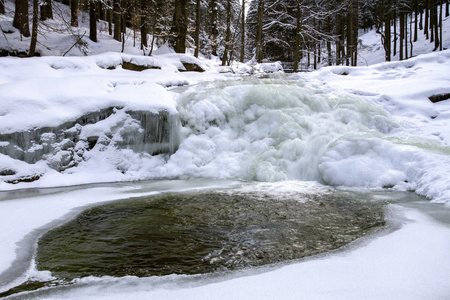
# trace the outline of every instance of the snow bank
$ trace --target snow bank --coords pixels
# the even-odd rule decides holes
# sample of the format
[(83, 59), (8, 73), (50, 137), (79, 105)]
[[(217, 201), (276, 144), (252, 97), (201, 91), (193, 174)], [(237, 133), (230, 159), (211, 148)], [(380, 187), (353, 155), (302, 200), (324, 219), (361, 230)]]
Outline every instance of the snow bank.
[[(185, 61), (202, 66), (208, 70), (212, 70), (198, 60), (182, 55), (159, 56), (158, 58), (126, 55), (117, 53), (108, 53), (103, 55), (81, 58), (48, 57), (23, 59), (13, 58), (0, 58), (0, 92), (2, 100), (2, 105), (0, 109), (0, 130), (2, 134), (49, 126), (57, 126), (67, 121), (75, 119), (87, 113), (110, 107), (122, 107), (128, 110), (142, 110), (154, 112), (165, 110), (172, 114), (177, 113), (176, 104), (172, 97), (162, 86), (183, 85), (196, 82), (186, 78), (190, 76), (176, 75), (179, 68), (184, 69), (181, 61)], [(141, 66), (164, 69), (155, 74), (156, 70), (149, 70), (141, 72), (127, 72), (120, 67), (124, 61)], [(165, 81), (164, 77), (172, 77)], [(154, 78), (157, 73), (159, 78)]]

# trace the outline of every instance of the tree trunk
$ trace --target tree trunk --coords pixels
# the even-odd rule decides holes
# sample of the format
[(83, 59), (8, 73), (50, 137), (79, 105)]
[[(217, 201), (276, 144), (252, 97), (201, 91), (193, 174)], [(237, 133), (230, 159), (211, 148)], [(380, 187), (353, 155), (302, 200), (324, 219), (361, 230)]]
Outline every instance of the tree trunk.
[(32, 26), (32, 30), (30, 46), (29, 53), (28, 55), (31, 57), (34, 56), (36, 48), (37, 40), (38, 27), (39, 13), (39, 0), (33, 0), (33, 9)]
[(70, 1), (71, 19), (71, 26), (74, 27), (78, 27), (78, 0), (72, 0)]
[(347, 41), (347, 49), (346, 64), (348, 67), (351, 63), (351, 59), (353, 56), (353, 10), (352, 12), (353, 5), (353, 1), (351, 1), (349, 5), (347, 14), (346, 18), (347, 24), (346, 23), (347, 33), (347, 37), (346, 35)]
[(256, 45), (256, 50), (255, 54), (257, 62), (261, 63), (263, 58), (263, 32), (262, 28), (263, 26), (264, 6), (264, 0), (258, 0), (257, 21)]
[(294, 51), (294, 61), (293, 72), (297, 72), (298, 70), (299, 59), (300, 51), (300, 34), (302, 25), (301, 22), (301, 8), (299, 2), (297, 2), (296, 21), (296, 33)]
[(148, 48), (148, 40), (147, 36), (148, 32), (147, 17), (147, 0), (141, 0), (140, 3), (140, 23), (141, 43), (141, 50), (144, 50), (147, 46)]
[(41, 16), (40, 16), (42, 21), (44, 21), (48, 19), (53, 19), (52, 4), (51, 0), (45, 0), (43, 4), (41, 6), (41, 11), (40, 9)]
[(29, 23), (28, 4), (28, 0), (17, 0), (15, 1), (16, 5), (15, 13), (14, 15), (13, 26), (18, 29), (23, 36), (28, 37), (30, 36)]
[(113, 11), (110, 6), (110, 2), (108, 5), (106, 16), (108, 23), (108, 34), (111, 36), (113, 36), (113, 28), (112, 23), (113, 15)]
[(419, 11), (418, 6), (418, 0), (414, 0), (414, 33), (414, 41), (415, 43), (418, 39), (418, 15)]
[(351, 1), (350, 4), (346, 19), (347, 21), (347, 55), (345, 59), (345, 65), (350, 66), (351, 60), (353, 56), (353, 24), (352, 19), (353, 21), (353, 16), (352, 11), (353, 1)]
[(435, 41), (434, 34), (435, 33), (434, 28), (435, 23), (434, 6), (434, 1), (436, 0), (429, 0), (429, 8), (430, 10), (429, 15), (430, 19), (429, 23), (430, 27), (430, 42), (432, 43)]
[(240, 58), (240, 62), (242, 62), (243, 63), (245, 59), (245, 32), (246, 34), (245, 27), (246, 27), (245, 20), (245, 7), (246, 1), (244, 0), (242, 0), (241, 12), (241, 41)]
[(337, 50), (337, 60), (336, 65), (344, 64), (344, 60), (346, 56), (345, 49), (345, 37), (344, 33), (345, 29), (345, 18), (341, 17), (340, 17), (338, 21), (338, 31)]
[(403, 55), (404, 53), (403, 44), (405, 36), (404, 35), (404, 27), (405, 29), (404, 20), (404, 14), (405, 13), (401, 12), (399, 14), (399, 20), (400, 22), (399, 26), (400, 32), (399, 51), (399, 60), (403, 60), (404, 59)]
[[(326, 43), (327, 47), (328, 57), (328, 66), (331, 66), (332, 64), (332, 56), (331, 47), (331, 43), (330, 39), (327, 39)], [(328, 34), (331, 34), (332, 30), (331, 25), (331, 18), (329, 17), (328, 16), (326, 22), (327, 30)]]
[(385, 60), (387, 61), (391, 61), (391, 15), (390, 13), (386, 13), (385, 18), (384, 25), (385, 23), (385, 37), (384, 42), (385, 56)]
[(5, 14), (5, 8), (4, 1), (6, 0), (0, 0), (0, 14)]
[(172, 31), (176, 38), (172, 41), (174, 49), (176, 53), (185, 53), (186, 48), (187, 26), (187, 17), (186, 12), (187, 0), (175, 0), (175, 6), (174, 11)]
[(410, 22), (410, 40), (409, 38), (410, 46), (410, 57), (413, 57), (413, 45), (412, 32), (413, 28), (412, 30), (413, 17), (411, 13)]
[(229, 52), (230, 51), (231, 35), (231, 0), (227, 0), (226, 15), (227, 13), (227, 24), (225, 42), (225, 47), (223, 56), (222, 61), (222, 66), (224, 66), (227, 64)]
[(316, 44), (317, 43), (313, 42), (313, 67), (315, 71), (317, 68), (317, 59), (316, 50), (317, 46), (316, 48)]
[(397, 17), (396, 8), (394, 8), (393, 15), (393, 36), (394, 34), (393, 41), (393, 55), (395, 56), (397, 53), (397, 21)]
[(194, 55), (197, 59), (199, 55), (200, 41), (200, 34), (201, 18), (201, 14), (200, 16), (201, 10), (201, 0), (196, 0), (196, 12), (195, 31), (195, 46)]
[(425, 19), (424, 32), (426, 36), (426, 39), (429, 39), (429, 0), (425, 0)]
[(93, 42), (97, 42), (97, 15), (96, 17), (97, 11), (97, 6), (94, 0), (90, 0), (89, 3), (89, 12), (90, 32), (89, 37)]
[(211, 46), (211, 54), (214, 56), (218, 56), (217, 51), (218, 41), (217, 43), (218, 32), (219, 34), (217, 21), (218, 19), (218, 13), (217, 0), (211, 0), (209, 4), (209, 8), (210, 12), (209, 17), (209, 31)]
[(321, 42), (319, 42), (321, 41), (317, 42), (317, 63), (320, 64), (321, 62), (322, 57), (320, 56), (322, 56), (321, 49)]
[(440, 0), (440, 6), (439, 19), (440, 37), (440, 43), (439, 48), (441, 52), (443, 49), (443, 33), (442, 35), (443, 29), (443, 2), (444, 1)]
[(423, 30), (423, 8), (421, 5), (419, 10), (420, 12), (419, 28), (419, 30)]
[(434, 37), (435, 46), (434, 51), (435, 51), (439, 48), (440, 44), (439, 33), (438, 14), (437, 10), (438, 0), (434, 0), (434, 2), (432, 8), (432, 17), (433, 21)]
[(106, 21), (107, 21), (107, 19), (105, 13), (104, 3), (101, 1), (96, 1), (97, 5), (97, 21), (101, 20)]
[(311, 64), (311, 60), (310, 49), (308, 45), (307, 60), (307, 64), (308, 68), (309, 68)]
[(122, 28), (121, 21), (121, 9), (120, 0), (114, 0), (114, 4), (113, 9), (114, 9), (113, 13), (114, 29), (114, 39), (120, 42), (122, 40), (121, 37), (121, 26)]
[(354, 1), (353, 14), (353, 21), (352, 19), (353, 25), (353, 49), (352, 66), (357, 66), (357, 58), (358, 50), (357, 52), (358, 43), (358, 39), (359, 19), (359, 2), (360, 1), (356, 0)]
[(403, 27), (404, 33), (405, 51), (405, 59), (408, 59), (408, 30), (407, 13), (405, 12), (403, 12), (403, 16), (404, 22), (403, 20), (404, 25), (404, 29)]

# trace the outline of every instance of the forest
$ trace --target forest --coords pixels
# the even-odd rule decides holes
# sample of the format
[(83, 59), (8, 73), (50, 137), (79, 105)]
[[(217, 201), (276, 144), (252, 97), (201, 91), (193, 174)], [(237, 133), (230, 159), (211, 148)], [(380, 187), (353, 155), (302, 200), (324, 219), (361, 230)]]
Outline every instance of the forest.
[[(64, 30), (73, 35), (76, 43), (82, 43), (85, 36), (74, 30), (79, 24), (79, 19), (83, 13), (89, 16), (89, 39), (96, 43), (99, 23), (107, 24), (108, 34), (118, 41), (124, 41), (127, 30), (131, 30), (145, 55), (151, 55), (154, 48), (167, 43), (176, 53), (185, 53), (187, 48), (197, 57), (220, 57), (223, 66), (234, 60), (242, 62), (254, 59), (258, 62), (267, 61), (277, 61), (290, 62), (296, 72), (300, 61), (306, 61), (317, 69), (317, 64), (328, 65), (357, 65), (358, 33), (362, 30), (376, 29), (380, 36), (380, 44), (384, 48), (386, 61), (390, 61), (392, 56), (398, 53), (400, 61), (412, 56), (413, 42), (417, 40), (419, 34), (424, 34), (434, 46), (435, 51), (442, 50), (442, 19), (449, 16), (449, 0), (277, 0), (273, 1), (261, 0), (175, 0), (171, 1), (151, 0), (62, 0), (62, 3), (70, 7), (70, 16), (55, 9), (52, 0), (15, 0), (14, 19), (13, 25), (25, 37), (32, 36), (28, 56), (35, 55), (37, 41), (44, 30)], [(58, 12), (67, 24), (66, 29), (53, 28), (50, 21)], [(0, 0), (0, 13), (5, 14), (5, 0)]]

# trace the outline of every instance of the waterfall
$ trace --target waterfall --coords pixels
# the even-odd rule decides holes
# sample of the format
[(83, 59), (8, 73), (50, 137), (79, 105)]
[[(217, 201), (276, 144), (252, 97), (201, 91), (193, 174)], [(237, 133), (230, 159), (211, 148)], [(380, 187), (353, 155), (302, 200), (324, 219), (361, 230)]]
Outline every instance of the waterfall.
[(277, 78), (253, 79), (231, 81), (215, 81), (192, 86), (177, 94), (176, 109), (170, 112), (163, 109), (145, 110), (111, 107), (84, 115), (76, 120), (51, 128), (43, 128), (0, 135), (0, 153), (32, 164), (39, 161), (37, 169), (20, 165), (15, 160), (7, 161), (0, 170), (3, 181), (14, 182), (21, 178), (37, 179), (47, 172), (43, 162), (53, 169), (66, 174), (79, 174), (77, 183), (89, 180), (115, 181), (172, 178), (208, 178), (271, 182), (289, 180), (313, 181), (334, 186), (367, 187), (376, 188), (394, 187), (406, 190), (414, 190), (438, 201), (446, 201), (449, 189), (439, 188), (449, 183), (434, 179), (431, 173), (450, 168), (447, 149), (430, 141), (414, 138), (415, 132), (404, 127), (383, 109), (358, 98), (328, 90), (309, 82), (293, 81)]
[(186, 135), (178, 151), (169, 160), (169, 170), (180, 172), (171, 175), (187, 174), (192, 176), (234, 178), (263, 181), (296, 180), (306, 180), (323, 181), (320, 166), (324, 155), (331, 150), (333, 143), (352, 134), (359, 134), (371, 136), (388, 134), (398, 128), (398, 124), (383, 110), (361, 100), (344, 95), (328, 94), (321, 90), (304, 87), (302, 82), (277, 79), (253, 80), (234, 82), (218, 82), (201, 84), (184, 93), (178, 101), (178, 110)]
[(0, 153), (31, 164), (43, 159), (47, 161), (49, 166), (59, 171), (63, 171), (76, 165), (85, 158), (85, 153), (89, 152), (98, 144), (103, 147), (111, 147), (119, 149), (129, 149), (151, 155), (162, 153), (173, 154), (179, 145), (179, 121), (177, 115), (172, 115), (164, 111), (157, 112), (139, 111), (126, 111), (120, 107), (110, 107), (94, 112), (88, 113), (73, 121), (67, 122), (56, 127), (37, 128), (30, 130), (0, 135)]

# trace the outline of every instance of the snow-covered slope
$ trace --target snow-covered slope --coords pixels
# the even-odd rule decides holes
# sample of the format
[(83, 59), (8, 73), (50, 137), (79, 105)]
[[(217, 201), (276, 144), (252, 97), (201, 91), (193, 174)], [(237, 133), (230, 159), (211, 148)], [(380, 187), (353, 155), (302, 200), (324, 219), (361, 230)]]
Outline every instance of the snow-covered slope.
[[(380, 63), (385, 60), (385, 52), (381, 42), (381, 36), (374, 29), (367, 32), (360, 32), (358, 50), (358, 66), (365, 66)], [(412, 43), (412, 50), (411, 52), (410, 35), (408, 30), (408, 57), (414, 57), (419, 55), (433, 52), (435, 46), (434, 42), (430, 42), (430, 39), (426, 39), (424, 32), (419, 30), (418, 32), (417, 41)], [(443, 42), (442, 40), (443, 49), (450, 49), (450, 17), (444, 17), (443, 20)], [(397, 49), (397, 54), (391, 53), (391, 61), (399, 61), (399, 54)], [(410, 24), (410, 20), (408, 20), (408, 27), (414, 28), (414, 23)], [(392, 52), (395, 46), (392, 43)], [(397, 48), (399, 50), (398, 40), (397, 42)]]

